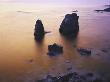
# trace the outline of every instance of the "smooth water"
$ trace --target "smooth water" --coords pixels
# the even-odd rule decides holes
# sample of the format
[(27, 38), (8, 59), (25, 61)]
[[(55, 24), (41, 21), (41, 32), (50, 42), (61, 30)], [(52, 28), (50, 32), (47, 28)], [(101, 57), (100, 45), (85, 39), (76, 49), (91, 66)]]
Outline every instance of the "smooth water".
[[(96, 7), (91, 8), (79, 7), (59, 7), (41, 6), (30, 4), (11, 4), (7, 3), (9, 4), (0, 4), (0, 82), (33, 82), (38, 79), (44, 77), (48, 74), (56, 75), (68, 73), (67, 68), (72, 66), (73, 70), (72, 71), (88, 71), (105, 76), (109, 78), (110, 74), (110, 70), (109, 72), (110, 66), (110, 53), (100, 53), (100, 49), (110, 49), (110, 13), (97, 13), (93, 11), (98, 8)], [(72, 13), (73, 10), (78, 10), (80, 29), (78, 36), (76, 39), (68, 39), (60, 35), (58, 30), (61, 23), (66, 13)], [(46, 34), (42, 42), (40, 43), (35, 41), (33, 33), (34, 33), (34, 26), (37, 19), (41, 19), (45, 27), (46, 32), (47, 31), (51, 31), (51, 33)], [(51, 57), (47, 55), (48, 49), (47, 49), (49, 44), (54, 44), (52, 43), (57, 43), (63, 46), (64, 48), (64, 53), (61, 55), (55, 57)], [(89, 57), (83, 57), (79, 54), (74, 46), (78, 47), (91, 48), (95, 49), (96, 51), (99, 50), (100, 55), (96, 55), (95, 52)], [(71, 63), (66, 63), (69, 61)]]

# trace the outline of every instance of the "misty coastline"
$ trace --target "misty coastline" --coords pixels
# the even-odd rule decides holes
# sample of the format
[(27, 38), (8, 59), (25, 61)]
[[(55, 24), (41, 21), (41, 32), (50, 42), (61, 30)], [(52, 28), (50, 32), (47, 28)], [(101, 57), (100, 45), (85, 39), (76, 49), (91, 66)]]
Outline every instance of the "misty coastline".
[[(64, 82), (64, 77), (65, 77), (70, 80), (71, 79), (69, 82), (77, 80), (76, 82), (83, 79), (84, 82), (86, 82), (85, 78), (88, 79), (87, 82), (92, 80), (94, 82), (103, 82), (104, 78), (105, 77), (109, 79), (110, 73), (109, 74), (110, 64), (109, 60), (110, 58), (109, 53), (110, 45), (110, 37), (109, 39), (110, 32), (110, 28), (109, 30), (110, 22), (109, 24), (110, 18), (110, 13), (98, 13), (93, 11), (96, 9), (101, 7), (73, 7), (75, 6), (65, 7), (67, 6), (57, 7), (53, 6), (53, 7), (45, 6), (31, 5), (32, 6), (22, 4), (21, 6), (16, 5), (12, 5), (8, 3), (9, 5), (2, 6), (0, 9), (1, 9), (0, 23), (1, 28), (0, 29), (0, 38), (1, 36), (0, 43), (0, 68), (0, 82), (31, 82), (29, 81), (35, 82), (39, 81), (40, 82), (48, 77), (50, 79), (54, 79), (56, 80), (52, 82), (60, 82), (58, 81)], [(68, 39), (63, 37), (59, 32), (60, 25), (66, 14), (71, 13), (76, 10), (79, 12), (75, 12), (78, 14), (79, 18), (79, 27), (80, 29), (77, 38), (73, 39)], [(50, 32), (51, 33), (47, 33), (41, 43), (36, 42), (34, 39), (34, 34), (33, 36), (35, 25), (35, 23), (37, 19), (42, 19), (42, 21), (45, 26), (45, 30)], [(64, 54), (53, 57), (49, 57), (51, 56), (47, 55), (48, 49), (48, 45), (54, 43), (61, 44), (62, 47), (63, 45), (63, 53)], [(84, 55), (88, 48), (91, 52), (91, 54), (86, 56), (81, 55), (82, 52), (78, 52), (78, 50), (76, 49), (80, 49), (84, 51)], [(82, 74), (80, 73), (85, 72)], [(77, 69), (78, 71), (75, 70)]]

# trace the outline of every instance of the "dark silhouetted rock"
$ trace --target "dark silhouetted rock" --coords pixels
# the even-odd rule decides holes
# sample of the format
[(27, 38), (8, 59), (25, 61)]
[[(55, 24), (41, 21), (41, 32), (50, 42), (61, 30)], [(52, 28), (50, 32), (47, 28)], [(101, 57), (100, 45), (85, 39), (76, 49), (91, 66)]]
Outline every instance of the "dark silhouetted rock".
[(104, 11), (109, 12), (110, 12), (110, 7), (105, 9), (104, 10)]
[(105, 10), (96, 10), (94, 11), (101, 12), (110, 12), (110, 7), (107, 8), (103, 9)]
[(62, 22), (60, 26), (59, 32), (64, 35), (70, 36), (71, 35), (77, 35), (77, 34), (79, 30), (79, 22), (78, 24), (79, 15), (78, 17), (76, 13), (71, 13), (73, 14), (67, 14)]
[(97, 12), (103, 12), (103, 10), (94, 10)]
[(41, 20), (37, 20), (35, 26), (35, 32), (34, 33), (35, 39), (39, 40), (43, 38), (45, 33), (44, 28), (44, 27)]
[(90, 56), (91, 54), (91, 50), (89, 49), (82, 48), (78, 48), (77, 51), (82, 55), (86, 56)]
[(55, 43), (53, 45), (49, 45), (48, 48), (48, 52), (49, 50), (48, 55), (50, 55), (52, 56), (63, 53), (63, 47), (58, 45)]
[(94, 78), (89, 79), (91, 78), (84, 76), (86, 75), (82, 75), (77, 73), (76, 74), (72, 73), (68, 73), (68, 74), (62, 76), (54, 77), (50, 75), (46, 75), (48, 76), (44, 79), (35, 81), (36, 82), (107, 82), (103, 80), (101, 79), (103, 78), (99, 78), (95, 76), (92, 77)]
[(73, 10), (75, 11), (71, 11), (74, 12), (78, 12), (78, 10)]

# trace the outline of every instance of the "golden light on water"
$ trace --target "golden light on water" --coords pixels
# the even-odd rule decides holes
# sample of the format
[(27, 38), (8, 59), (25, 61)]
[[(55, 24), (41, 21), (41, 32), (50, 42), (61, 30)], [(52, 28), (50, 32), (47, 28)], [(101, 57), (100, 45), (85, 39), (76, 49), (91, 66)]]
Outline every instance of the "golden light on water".
[[(86, 8), (76, 7), (59, 7), (53, 6), (55, 7), (45, 6), (39, 6), (35, 4), (26, 4), (9, 3), (5, 4), (0, 4), (0, 56), (0, 78), (2, 78), (2, 81), (9, 82), (13, 81), (16, 82), (27, 82), (31, 80), (36, 80), (34, 79), (40, 78), (48, 74), (58, 75), (60, 73), (67, 73), (67, 67), (71, 65), (74, 69), (82, 70), (86, 70), (96, 72), (98, 72), (102, 73), (104, 69), (107, 73), (110, 67), (108, 61), (109, 57), (107, 54), (106, 56), (102, 55), (98, 57), (96, 55), (94, 58), (94, 56), (86, 58), (80, 56), (79, 54), (73, 46), (75, 45), (78, 47), (83, 47), (99, 49), (105, 47), (109, 47), (110, 45), (109, 40), (110, 42), (109, 36), (110, 32), (109, 25), (110, 27), (109, 18), (109, 13), (99, 14), (93, 12), (94, 8), (90, 8), (90, 9)], [(77, 9), (79, 13), (76, 13), (80, 16), (79, 20), (80, 26), (80, 30), (79, 34), (77, 38), (73, 40), (69, 40), (60, 35), (58, 30), (61, 23), (65, 15), (65, 14), (70, 13), (73, 9)], [(34, 34), (33, 36), (34, 30), (34, 26), (37, 19), (41, 19), (45, 27), (46, 32), (47, 31), (51, 31), (51, 33), (46, 34), (44, 39), (42, 43), (39, 43), (34, 40)], [(50, 57), (47, 55), (48, 49), (47, 49), (49, 44), (54, 44), (52, 43), (57, 43), (63, 45), (64, 49), (64, 53), (62, 55), (55, 57)], [(71, 61), (70, 65), (67, 64), (64, 62), (68, 60)]]

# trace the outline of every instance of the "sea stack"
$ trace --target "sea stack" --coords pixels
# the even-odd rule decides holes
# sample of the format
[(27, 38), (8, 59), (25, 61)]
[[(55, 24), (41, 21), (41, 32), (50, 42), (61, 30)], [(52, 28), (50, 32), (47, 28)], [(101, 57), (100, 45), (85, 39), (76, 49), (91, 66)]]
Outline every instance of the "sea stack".
[(35, 25), (35, 29), (34, 33), (35, 39), (38, 39), (39, 40), (43, 38), (45, 33), (44, 28), (44, 27), (41, 20), (37, 20)]
[(75, 35), (76, 36), (79, 30), (79, 21), (78, 23), (79, 15), (78, 17), (76, 13), (71, 13), (73, 14), (67, 14), (62, 22), (60, 26), (59, 32), (64, 35), (66, 36), (70, 36), (73, 35), (71, 36)]

